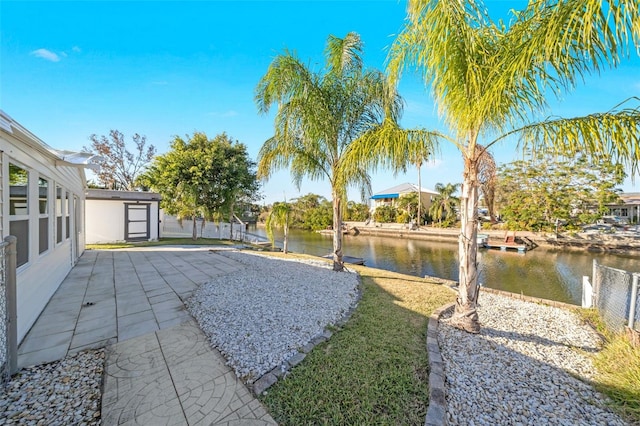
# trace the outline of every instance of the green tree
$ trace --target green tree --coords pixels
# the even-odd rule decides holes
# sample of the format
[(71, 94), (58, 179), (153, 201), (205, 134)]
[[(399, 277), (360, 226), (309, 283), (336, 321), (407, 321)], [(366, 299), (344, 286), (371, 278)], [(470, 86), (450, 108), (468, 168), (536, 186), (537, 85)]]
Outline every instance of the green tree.
[(550, 231), (555, 229), (556, 220), (562, 220), (568, 227), (575, 228), (582, 223), (591, 223), (608, 211), (607, 204), (616, 203), (619, 199), (617, 186), (623, 182), (625, 175), (623, 168), (605, 160), (599, 161), (591, 161), (583, 155), (570, 158), (555, 158), (551, 156), (539, 155), (530, 160), (513, 162), (499, 167), (501, 215), (509, 229), (516, 230)]
[[(456, 222), (457, 210), (461, 200), (453, 195), (460, 189), (460, 184), (447, 184), (437, 183), (434, 189), (438, 192), (437, 196), (433, 198), (432, 203), (430, 207), (429, 212), (434, 221), (437, 218), (439, 226), (448, 226)], [(444, 224), (442, 223), (442, 219), (444, 219)]]
[(450, 138), (462, 154), (464, 165), (461, 201), (461, 224), (463, 237), (459, 238), (459, 295), (452, 321), (457, 326), (471, 332), (479, 332), (477, 309), (478, 284), (477, 243), (477, 212), (479, 193), (479, 159), (484, 150), (477, 145), (485, 138), (484, 147), (489, 148), (497, 142), (519, 137), (522, 145), (537, 151), (545, 149), (571, 155), (579, 152), (607, 155), (615, 162), (622, 162), (637, 171), (640, 158), (640, 114), (638, 109), (625, 108), (568, 119), (553, 117), (540, 122), (536, 118), (546, 115), (547, 95), (551, 93), (560, 96), (577, 84), (585, 75), (620, 63), (621, 57), (640, 43), (640, 17), (637, 0), (544, 0), (529, 2), (525, 10), (513, 13), (510, 22), (493, 22), (481, 1), (433, 0), (409, 0), (408, 15), (405, 26), (391, 47), (388, 67), (392, 82), (397, 81), (405, 67), (413, 65), (421, 69), (424, 81), (429, 86), (439, 110), (452, 132)]
[(289, 223), (292, 210), (292, 205), (286, 202), (277, 202), (273, 204), (265, 223), (266, 233), (273, 247), (275, 247), (275, 241), (273, 231), (273, 227), (283, 226), (283, 252), (288, 254), (288, 237)]
[(92, 146), (83, 148), (84, 151), (91, 152), (97, 155), (96, 163), (101, 167), (97, 175), (98, 183), (108, 189), (134, 191), (136, 180), (152, 160), (156, 153), (156, 148), (151, 144), (147, 146), (146, 136), (137, 134), (132, 135), (132, 140), (135, 146), (133, 152), (127, 148), (123, 133), (117, 130), (111, 130), (108, 136), (92, 134), (89, 138)]
[(370, 214), (370, 209), (368, 205), (364, 203), (359, 203), (350, 200), (347, 204), (346, 220), (351, 221), (365, 221), (369, 218)]
[(331, 226), (332, 218), (331, 203), (322, 196), (310, 193), (292, 200), (293, 210), (293, 215), (291, 225), (292, 228), (311, 230), (315, 230), (326, 229)]
[[(413, 220), (419, 214), (418, 212), (420, 207), (419, 196), (417, 192), (411, 192), (413, 193), (403, 194), (398, 198), (397, 209), (404, 211), (406, 214), (405, 216)], [(403, 220), (402, 223), (406, 223), (406, 220)]]
[(380, 129), (386, 121), (394, 125), (401, 112), (401, 101), (398, 95), (392, 95), (385, 77), (380, 71), (365, 69), (362, 62), (362, 43), (358, 34), (349, 32), (343, 39), (329, 35), (325, 51), (325, 68), (318, 72), (311, 70), (291, 52), (286, 51), (275, 58), (257, 86), (255, 98), (260, 113), (268, 113), (272, 105), (277, 104), (278, 108), (275, 118), (275, 135), (265, 142), (259, 153), (258, 172), (260, 177), (267, 178), (277, 169), (289, 167), (294, 181), (299, 186), (304, 176), (314, 180), (328, 180), (331, 187), (333, 227), (333, 268), (338, 271), (343, 270), (342, 234), (341, 229), (343, 211), (347, 198), (347, 187), (358, 187), (363, 195), (370, 193), (370, 179), (365, 166), (357, 161), (345, 161), (345, 155), (351, 144), (366, 134)]
[(391, 223), (395, 222), (398, 214), (397, 210), (394, 206), (390, 205), (381, 205), (376, 208), (374, 212), (373, 217), (376, 222), (385, 223)]
[(180, 220), (190, 218), (193, 222), (193, 240), (197, 239), (196, 218), (201, 217), (209, 221), (217, 214), (222, 214), (232, 210), (233, 205), (241, 194), (247, 194), (258, 189), (255, 171), (255, 164), (249, 159), (245, 145), (230, 139), (225, 133), (218, 135), (213, 139), (208, 139), (205, 133), (195, 132), (187, 141), (177, 135), (172, 142), (170, 151), (155, 158), (148, 169), (139, 179), (140, 183), (160, 193), (162, 197), (161, 206), (168, 214), (175, 215)]

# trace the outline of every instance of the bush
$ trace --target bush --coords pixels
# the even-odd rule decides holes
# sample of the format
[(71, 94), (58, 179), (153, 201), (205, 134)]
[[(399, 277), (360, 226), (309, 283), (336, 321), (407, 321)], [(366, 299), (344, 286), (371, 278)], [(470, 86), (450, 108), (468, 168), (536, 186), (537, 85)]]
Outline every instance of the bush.
[(403, 211), (396, 215), (396, 223), (408, 223), (410, 218), (409, 214), (408, 213)]
[(375, 213), (374, 211), (373, 217), (376, 222), (387, 223), (392, 223), (396, 221), (397, 211), (394, 206), (384, 205), (376, 208)]

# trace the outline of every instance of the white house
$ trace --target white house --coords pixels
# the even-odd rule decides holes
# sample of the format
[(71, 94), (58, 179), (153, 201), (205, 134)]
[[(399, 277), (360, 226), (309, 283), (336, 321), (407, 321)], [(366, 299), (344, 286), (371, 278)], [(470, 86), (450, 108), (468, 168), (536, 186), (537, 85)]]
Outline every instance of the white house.
[(610, 214), (614, 215), (626, 220), (629, 223), (640, 223), (640, 193), (623, 193), (619, 195), (623, 204), (613, 205), (609, 205)]
[(86, 180), (84, 169), (93, 155), (54, 150), (0, 109), (0, 159), (1, 165), (0, 186), (2, 204), (0, 223), (2, 238), (12, 234), (17, 237), (17, 319), (18, 342), (22, 340), (60, 284), (85, 250), (84, 205)]
[(161, 198), (158, 193), (134, 191), (117, 191), (101, 189), (88, 189), (86, 195), (86, 244), (107, 243), (122, 241), (153, 241), (158, 240), (160, 233), (160, 202)]
[(424, 188), (420, 188), (416, 185), (409, 183), (404, 183), (384, 190), (374, 194), (371, 198), (373, 201), (372, 211), (373, 211), (380, 206), (385, 205), (395, 206), (399, 198), (403, 195), (420, 192), (420, 199), (426, 212), (431, 205), (432, 199), (439, 194), (438, 192)]

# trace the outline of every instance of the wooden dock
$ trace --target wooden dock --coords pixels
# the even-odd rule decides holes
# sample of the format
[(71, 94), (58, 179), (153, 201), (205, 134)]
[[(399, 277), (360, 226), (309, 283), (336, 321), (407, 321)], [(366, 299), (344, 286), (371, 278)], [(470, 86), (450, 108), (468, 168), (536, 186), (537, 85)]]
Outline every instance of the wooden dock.
[(493, 249), (498, 249), (502, 251), (515, 250), (520, 253), (524, 253), (528, 250), (535, 248), (536, 244), (532, 241), (527, 238), (516, 238), (515, 232), (507, 232), (505, 236), (503, 241), (498, 241), (487, 239), (482, 246), (486, 248)]
[(525, 253), (527, 250), (527, 246), (515, 243), (497, 242), (493, 242), (489, 241), (483, 246), (490, 249), (499, 249), (502, 251), (513, 250), (517, 250), (518, 252)]

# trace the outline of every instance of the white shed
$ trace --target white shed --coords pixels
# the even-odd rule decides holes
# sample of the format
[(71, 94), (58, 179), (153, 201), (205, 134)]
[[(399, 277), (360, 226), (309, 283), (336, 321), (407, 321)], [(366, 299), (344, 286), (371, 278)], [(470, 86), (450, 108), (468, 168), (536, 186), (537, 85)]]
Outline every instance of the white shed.
[(18, 343), (22, 340), (45, 306), (85, 249), (84, 219), (84, 206), (86, 179), (84, 169), (92, 155), (54, 150), (0, 109), (0, 190), (1, 194), (0, 223), (2, 238), (11, 235), (17, 236), (17, 291), (17, 321)]
[(134, 191), (118, 191), (102, 189), (88, 189), (86, 195), (86, 244), (109, 243), (124, 241), (154, 241), (159, 239), (159, 216), (161, 196), (157, 193)]

